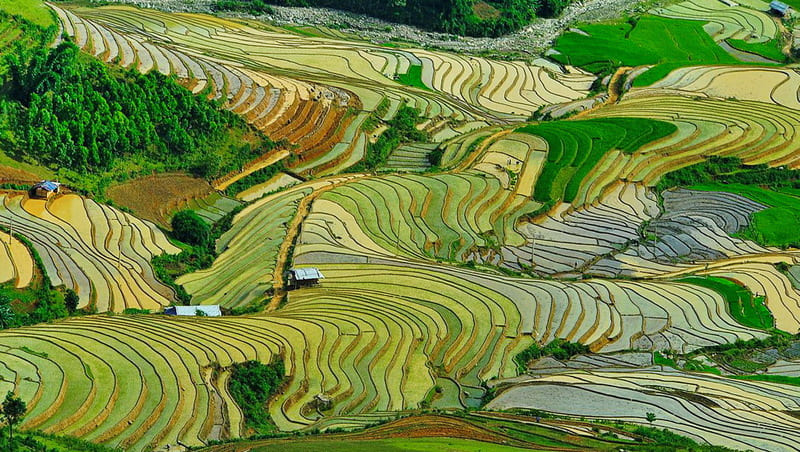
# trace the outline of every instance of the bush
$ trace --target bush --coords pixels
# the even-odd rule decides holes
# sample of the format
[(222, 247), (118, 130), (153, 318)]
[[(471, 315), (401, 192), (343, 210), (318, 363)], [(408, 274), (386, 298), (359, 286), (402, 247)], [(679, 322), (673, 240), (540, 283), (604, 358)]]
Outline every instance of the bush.
[(517, 365), (518, 373), (521, 374), (525, 372), (530, 362), (543, 357), (549, 356), (562, 361), (567, 360), (576, 355), (581, 354), (589, 353), (589, 347), (583, 344), (575, 342), (570, 342), (564, 339), (556, 339), (543, 347), (535, 342), (515, 356), (514, 360)]
[(251, 361), (233, 364), (229, 385), (231, 395), (242, 410), (246, 424), (260, 433), (266, 433), (274, 429), (270, 423), (267, 405), (269, 399), (283, 383), (285, 378), (285, 372), (283, 360), (279, 359), (272, 363), (267, 365), (257, 361)]
[(185, 210), (177, 212), (172, 218), (171, 223), (173, 234), (175, 238), (183, 242), (191, 245), (204, 247), (209, 245), (211, 234), (211, 228), (207, 223), (192, 210)]

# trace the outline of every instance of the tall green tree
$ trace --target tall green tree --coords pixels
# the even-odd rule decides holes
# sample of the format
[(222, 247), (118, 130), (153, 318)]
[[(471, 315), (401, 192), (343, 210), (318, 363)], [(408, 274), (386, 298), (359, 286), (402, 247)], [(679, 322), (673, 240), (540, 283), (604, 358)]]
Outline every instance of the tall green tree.
[(9, 440), (13, 440), (13, 428), (24, 416), (27, 411), (27, 403), (20, 398), (15, 396), (13, 392), (9, 391), (6, 396), (2, 404), (2, 416), (4, 420), (8, 425), (9, 429)]
[(65, 304), (66, 308), (69, 313), (74, 313), (76, 310), (79, 303), (79, 296), (75, 291), (71, 289), (67, 289), (64, 299)]
[(12, 325), (15, 316), (10, 304), (10, 300), (5, 294), (0, 294), (0, 329), (8, 328)]

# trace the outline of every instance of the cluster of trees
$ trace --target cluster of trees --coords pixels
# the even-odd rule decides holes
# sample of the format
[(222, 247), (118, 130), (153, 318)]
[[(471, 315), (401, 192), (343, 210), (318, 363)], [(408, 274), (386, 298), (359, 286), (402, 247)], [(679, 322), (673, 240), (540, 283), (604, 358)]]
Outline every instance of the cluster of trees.
[(559, 360), (567, 360), (576, 355), (590, 353), (589, 346), (576, 342), (570, 342), (564, 339), (556, 339), (542, 347), (539, 343), (534, 343), (530, 346), (516, 355), (513, 359), (517, 365), (518, 371), (521, 374), (527, 371), (529, 363), (536, 359), (549, 356)]
[[(217, 9), (244, 11), (266, 11), (264, 2), (284, 6), (313, 6), (334, 8), (377, 17), (389, 21), (409, 24), (430, 30), (463, 35), (496, 37), (516, 30), (527, 24), (535, 17), (555, 17), (568, 5), (569, 0), (220, 0), (215, 5)], [(479, 17), (474, 8), (476, 3), (495, 13)]]
[(376, 169), (384, 164), (393, 150), (404, 143), (424, 141), (428, 140), (428, 133), (419, 130), (415, 127), (422, 120), (419, 110), (406, 105), (399, 109), (393, 118), (387, 124), (389, 127), (378, 139), (375, 143), (369, 143), (364, 159), (352, 168), (353, 171), (363, 171)]
[(671, 172), (663, 176), (657, 187), (659, 191), (678, 186), (690, 186), (705, 183), (716, 182), (740, 184), (767, 187), (774, 189), (781, 188), (793, 188), (800, 189), (800, 171), (790, 170), (783, 168), (772, 168), (766, 165), (744, 165), (740, 159), (733, 157), (724, 157), (712, 156), (706, 161)]
[(270, 14), (275, 11), (266, 3), (262, 0), (252, 0), (248, 1), (234, 0), (220, 0), (212, 4), (212, 8), (217, 11), (231, 11), (246, 12), (253, 15), (266, 14)]
[(267, 403), (285, 381), (285, 372), (284, 363), (280, 358), (270, 364), (265, 364), (255, 361), (233, 364), (229, 386), (229, 390), (233, 398), (242, 410), (246, 424), (259, 433), (268, 433), (275, 429), (270, 422)]
[(80, 314), (77, 309), (79, 297), (72, 289), (63, 289), (63, 292), (50, 288), (45, 285), (39, 285), (39, 287), (24, 289), (14, 289), (7, 286), (0, 286), (0, 329), (13, 328), (47, 322), (67, 317), (72, 314)]
[(232, 226), (233, 217), (245, 206), (241, 205), (221, 218), (212, 225), (208, 223), (192, 210), (182, 210), (173, 215), (171, 221), (172, 237), (184, 243), (181, 247), (182, 251), (176, 255), (165, 254), (152, 258), (151, 264), (158, 279), (175, 289), (178, 299), (187, 306), (191, 303), (191, 295), (181, 286), (175, 283), (175, 279), (181, 275), (210, 267), (217, 255), (215, 247), (216, 240)]
[(80, 174), (106, 172), (124, 160), (144, 162), (163, 170), (187, 170), (201, 177), (213, 177), (237, 167), (275, 145), (264, 137), (263, 147), (242, 146), (231, 142), (232, 131), (237, 130), (239, 134), (253, 132), (242, 119), (202, 96), (196, 96), (170, 78), (155, 71), (142, 75), (137, 72), (114, 69), (79, 52), (75, 45), (66, 42), (53, 49), (38, 47), (20, 49), (5, 56), (4, 62), (8, 69), (0, 105), (0, 144), (18, 158), (30, 158), (44, 164), (70, 169)]

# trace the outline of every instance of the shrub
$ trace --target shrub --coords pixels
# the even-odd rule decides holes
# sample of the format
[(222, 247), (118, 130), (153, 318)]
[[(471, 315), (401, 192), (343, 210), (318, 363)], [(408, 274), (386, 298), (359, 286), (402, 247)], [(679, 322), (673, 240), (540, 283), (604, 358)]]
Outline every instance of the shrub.
[(173, 234), (176, 239), (188, 244), (198, 246), (207, 246), (210, 240), (211, 234), (211, 228), (205, 221), (192, 210), (185, 210), (177, 212), (172, 218), (171, 223)]

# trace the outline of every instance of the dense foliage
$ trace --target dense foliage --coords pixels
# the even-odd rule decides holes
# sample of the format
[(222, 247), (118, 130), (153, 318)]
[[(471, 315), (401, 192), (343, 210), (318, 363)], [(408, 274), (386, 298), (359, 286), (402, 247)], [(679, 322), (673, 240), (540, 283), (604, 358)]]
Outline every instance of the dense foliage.
[(540, 358), (549, 356), (559, 360), (567, 360), (576, 355), (581, 354), (589, 353), (589, 347), (583, 344), (575, 342), (570, 342), (564, 339), (556, 339), (543, 347), (539, 344), (535, 342), (515, 356), (514, 360), (517, 365), (518, 373), (522, 374), (526, 371), (530, 362)]
[(219, 0), (212, 4), (212, 8), (217, 11), (229, 11), (244, 12), (255, 15), (264, 14), (269, 14), (273, 13), (273, 9), (266, 3), (262, 0), (251, 0), (247, 1), (237, 0)]
[(373, 170), (383, 165), (387, 160), (392, 151), (404, 143), (419, 141), (426, 141), (428, 138), (426, 132), (418, 130), (416, 126), (422, 119), (419, 110), (408, 106), (401, 107), (393, 118), (387, 124), (389, 127), (378, 139), (375, 143), (370, 143), (363, 161), (353, 167), (352, 171), (358, 171)]
[[(234, 114), (221, 109), (214, 103), (201, 96), (197, 96), (156, 71), (143, 75), (137, 72), (116, 70), (79, 53), (79, 49), (66, 41), (53, 49), (38, 47), (21, 49), (4, 57), (8, 70), (5, 81), (0, 130), (3, 147), (17, 158), (31, 159), (54, 167), (66, 168), (81, 174), (105, 172), (125, 165), (157, 170), (176, 169), (189, 171), (201, 177), (212, 177), (239, 167), (274, 144), (255, 132)], [(229, 143), (245, 134), (258, 136), (256, 146)]]
[(285, 374), (284, 364), (282, 360), (278, 360), (268, 365), (255, 361), (233, 364), (229, 385), (230, 394), (242, 410), (246, 424), (261, 434), (272, 430), (267, 409), (267, 403), (270, 398), (284, 382)]
[(700, 163), (682, 168), (664, 175), (659, 182), (658, 189), (662, 191), (668, 188), (679, 186), (688, 186), (711, 183), (751, 185), (770, 188), (774, 190), (785, 188), (800, 189), (800, 171), (789, 170), (784, 167), (772, 168), (766, 165), (744, 165), (740, 159), (733, 157), (724, 157), (712, 156), (706, 160)]
[(175, 238), (185, 243), (196, 246), (207, 246), (211, 237), (211, 227), (198, 215), (192, 210), (182, 210), (173, 215), (171, 222), (171, 226), (173, 230), (173, 234)]
[(0, 450), (4, 451), (23, 452), (118, 452), (122, 449), (112, 449), (108, 447), (81, 440), (74, 437), (52, 435), (39, 432), (17, 432), (11, 440), (4, 435), (0, 435)]
[(334, 8), (377, 17), (389, 21), (409, 24), (427, 29), (461, 35), (484, 36), (496, 37), (516, 30), (527, 24), (535, 17), (555, 17), (569, 4), (568, 0), (370, 0), (223, 0), (215, 3), (216, 8), (222, 10), (248, 11), (254, 13), (269, 12), (264, 2), (284, 6), (314, 6)]

